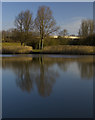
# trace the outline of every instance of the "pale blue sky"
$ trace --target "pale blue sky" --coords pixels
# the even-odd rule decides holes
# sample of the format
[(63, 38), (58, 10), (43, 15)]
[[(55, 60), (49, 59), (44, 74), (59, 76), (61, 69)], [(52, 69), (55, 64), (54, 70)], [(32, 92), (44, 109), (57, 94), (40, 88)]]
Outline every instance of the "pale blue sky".
[(57, 23), (61, 28), (62, 29), (67, 29), (70, 34), (77, 34), (80, 24), (82, 19), (93, 19), (93, 3), (91, 2), (3, 2), (2, 5), (2, 23), (3, 23), (2, 25), (3, 29), (8, 30), (6, 29), (13, 28), (14, 26), (14, 22), (15, 18), (22, 10), (26, 10), (29, 9), (33, 14), (33, 18), (35, 19), (37, 13), (38, 7), (43, 5), (48, 6), (49, 6), (53, 13), (53, 15)]

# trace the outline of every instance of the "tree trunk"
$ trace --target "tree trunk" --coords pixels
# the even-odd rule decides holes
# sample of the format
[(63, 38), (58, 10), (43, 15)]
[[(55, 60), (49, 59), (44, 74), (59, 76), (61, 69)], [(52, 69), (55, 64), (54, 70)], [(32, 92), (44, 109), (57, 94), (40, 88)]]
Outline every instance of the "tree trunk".
[(41, 49), (43, 49), (43, 39), (41, 39)]
[(39, 50), (41, 47), (41, 43), (40, 45), (41, 41), (39, 41)]
[(21, 42), (21, 47), (23, 44), (23, 42)]

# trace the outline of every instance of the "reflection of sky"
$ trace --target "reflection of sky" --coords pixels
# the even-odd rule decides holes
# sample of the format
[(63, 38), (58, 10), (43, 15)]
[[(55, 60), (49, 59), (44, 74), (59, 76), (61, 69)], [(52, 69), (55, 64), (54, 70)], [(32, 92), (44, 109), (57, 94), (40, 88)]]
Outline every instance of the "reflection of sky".
[(67, 72), (70, 74), (78, 76), (80, 75), (80, 71), (79, 70), (76, 62), (72, 63), (68, 65), (69, 66)]
[(67, 66), (67, 71), (65, 72), (64, 70), (63, 72), (61, 68), (60, 70), (60, 68), (56, 63), (53, 67), (53, 71), (57, 71), (58, 70), (60, 74), (66, 74), (66, 73), (70, 75), (79, 76), (80, 76), (80, 72), (76, 62), (75, 62), (73, 63), (72, 63)]
[[(57, 95), (56, 96), (56, 98), (61, 105), (61, 108), (62, 106), (64, 113), (63, 113), (64, 115), (64, 119), (65, 117), (68, 118), (75, 118), (79, 117), (77, 118), (87, 117), (84, 115), (88, 115), (90, 119), (91, 117), (92, 119), (93, 113), (93, 77), (89, 80), (85, 81), (86, 79), (87, 78), (82, 79), (80, 75), (80, 71), (79, 70), (76, 62), (74, 62), (70, 64), (69, 63), (67, 71), (62, 71), (62, 69), (60, 69), (60, 68), (57, 64), (53, 66), (53, 68), (55, 71), (58, 70), (60, 74), (59, 78), (56, 81), (56, 83), (53, 90), (53, 94)], [(61, 104), (62, 102), (63, 100), (63, 104)], [(57, 98), (58, 96), (58, 100)]]
[(75, 62), (71, 64), (70, 64), (68, 72), (71, 72), (71, 75), (74, 75), (79, 76), (80, 75), (80, 71), (79, 70), (76, 62)]

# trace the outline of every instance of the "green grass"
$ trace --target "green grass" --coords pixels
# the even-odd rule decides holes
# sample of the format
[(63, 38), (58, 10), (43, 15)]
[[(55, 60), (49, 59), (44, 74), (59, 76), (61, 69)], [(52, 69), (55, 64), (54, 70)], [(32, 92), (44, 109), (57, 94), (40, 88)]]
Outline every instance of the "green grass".
[(31, 52), (32, 51), (32, 47), (28, 46), (21, 46), (21, 44), (19, 43), (2, 43), (2, 53), (5, 54), (27, 54)]
[(3, 45), (1, 46), (21, 46), (21, 44), (19, 43), (11, 43), (5, 42), (1, 44)]
[(33, 49), (32, 52), (36, 52), (34, 53), (39, 52), (43, 52), (43, 50), (37, 49)]

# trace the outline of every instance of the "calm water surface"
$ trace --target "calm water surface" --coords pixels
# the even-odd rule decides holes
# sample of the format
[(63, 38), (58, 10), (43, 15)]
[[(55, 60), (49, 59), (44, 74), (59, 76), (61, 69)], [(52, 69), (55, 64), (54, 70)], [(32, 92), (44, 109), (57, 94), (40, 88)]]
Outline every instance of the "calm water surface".
[(10, 55), (4, 55), (2, 59), (2, 71), (3, 77), (2, 75), (3, 81), (3, 101), (2, 108), (3, 118), (12, 118), (10, 117), (18, 118), (23, 117), (21, 118), (48, 117), (61, 117), (66, 118), (70, 117), (71, 119), (72, 117), (83, 118), (81, 117), (89, 118), (93, 117), (93, 56), (76, 56), (54, 55), (18, 55), (14, 56)]

